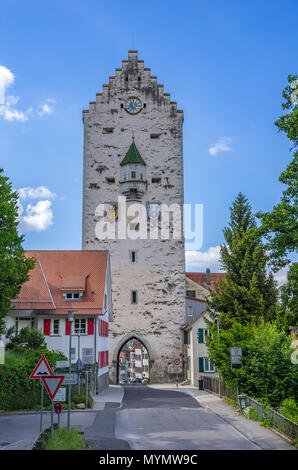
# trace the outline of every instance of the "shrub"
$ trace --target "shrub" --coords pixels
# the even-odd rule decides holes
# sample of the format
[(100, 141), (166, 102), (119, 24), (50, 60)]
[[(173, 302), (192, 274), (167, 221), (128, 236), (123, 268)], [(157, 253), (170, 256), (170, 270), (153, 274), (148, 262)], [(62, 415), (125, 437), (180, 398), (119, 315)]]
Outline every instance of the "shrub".
[[(41, 350), (24, 350), (23, 348), (22, 353), (8, 351), (6, 354), (6, 363), (0, 366), (0, 409), (8, 411), (18, 410), (33, 409), (40, 404), (41, 389), (39, 380), (32, 380), (28, 378), (36, 365), (42, 354), (44, 353), (51, 367), (53, 367), (56, 361), (66, 359), (63, 354), (43, 349)], [(47, 393), (44, 393), (44, 403), (45, 407), (51, 404)]]
[(6, 347), (9, 350), (24, 350), (22, 349), (35, 350), (42, 349), (46, 348), (46, 344), (45, 339), (43, 332), (35, 328), (26, 327), (22, 329), (16, 336), (14, 326), (6, 331), (6, 336), (10, 341)]
[(298, 424), (298, 406), (294, 398), (288, 398), (284, 400), (283, 400), (279, 409), (279, 413)]

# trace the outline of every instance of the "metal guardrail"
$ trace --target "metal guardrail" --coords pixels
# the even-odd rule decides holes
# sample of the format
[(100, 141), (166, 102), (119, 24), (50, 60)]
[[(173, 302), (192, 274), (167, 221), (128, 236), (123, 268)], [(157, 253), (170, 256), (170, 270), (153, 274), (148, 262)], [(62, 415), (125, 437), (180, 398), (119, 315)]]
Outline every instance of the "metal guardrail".
[(223, 381), (219, 382), (219, 377), (213, 377), (203, 376), (203, 386), (204, 390), (209, 391), (218, 395), (219, 395), (219, 383), (220, 385), (220, 395), (227, 398), (232, 400), (232, 399), (236, 397), (236, 389), (234, 393), (226, 387), (226, 386)]
[[(297, 430), (298, 424), (292, 421), (271, 408), (269, 406), (267, 409), (267, 416), (264, 412), (263, 405), (250, 397), (247, 397), (248, 401), (248, 405), (253, 407), (256, 411), (260, 419), (268, 418), (271, 422), (274, 427), (279, 430), (287, 436), (293, 439), (297, 438), (298, 434)], [(216, 394), (219, 394), (219, 379), (216, 377), (211, 377), (203, 376), (204, 384), (204, 390), (209, 391)], [(225, 387), (222, 382), (220, 387), (221, 391), (221, 396), (229, 398), (233, 398), (233, 393)]]
[(298, 426), (296, 423), (285, 417), (276, 411), (268, 407), (267, 412), (267, 416), (271, 421), (273, 426), (288, 436), (293, 439), (297, 438), (298, 434), (297, 430)]
[(263, 419), (266, 418), (266, 417), (263, 412), (263, 405), (255, 400), (249, 397), (248, 398), (248, 402), (249, 406), (253, 406), (257, 413), (259, 418)]

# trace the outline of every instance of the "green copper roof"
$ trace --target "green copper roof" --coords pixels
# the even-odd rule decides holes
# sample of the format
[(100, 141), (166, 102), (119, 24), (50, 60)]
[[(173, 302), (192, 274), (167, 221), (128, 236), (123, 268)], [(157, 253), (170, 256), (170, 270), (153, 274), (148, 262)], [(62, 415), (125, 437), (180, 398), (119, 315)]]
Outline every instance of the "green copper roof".
[(144, 161), (139, 152), (133, 140), (133, 141), (129, 149), (124, 158), (120, 164), (121, 166), (126, 164), (133, 163), (139, 163), (143, 165), (146, 165), (145, 161)]

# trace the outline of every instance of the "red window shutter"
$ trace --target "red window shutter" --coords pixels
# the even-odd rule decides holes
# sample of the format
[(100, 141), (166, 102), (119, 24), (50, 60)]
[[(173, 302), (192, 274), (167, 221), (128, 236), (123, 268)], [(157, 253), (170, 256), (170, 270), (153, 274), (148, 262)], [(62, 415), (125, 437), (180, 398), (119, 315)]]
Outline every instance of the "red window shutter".
[(46, 335), (50, 335), (51, 331), (51, 320), (49, 319), (44, 319), (44, 334)]
[(65, 331), (65, 335), (70, 335), (70, 321), (69, 323), (68, 319), (66, 319)]
[(100, 336), (102, 336), (102, 320), (100, 320)]
[(100, 361), (100, 352), (98, 352), (98, 368), (101, 368)]
[(107, 321), (106, 326), (106, 335), (108, 338), (109, 330), (109, 324)]
[(106, 366), (108, 366), (109, 358), (109, 351), (107, 351), (105, 352), (106, 356)]
[(93, 335), (94, 333), (94, 318), (88, 318), (88, 335)]

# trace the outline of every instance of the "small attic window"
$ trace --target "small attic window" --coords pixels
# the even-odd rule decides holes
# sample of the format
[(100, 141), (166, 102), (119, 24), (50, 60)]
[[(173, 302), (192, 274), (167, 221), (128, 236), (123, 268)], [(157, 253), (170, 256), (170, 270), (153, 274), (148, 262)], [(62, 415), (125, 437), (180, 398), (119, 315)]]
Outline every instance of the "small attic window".
[(64, 293), (63, 294), (63, 301), (81, 301), (82, 299), (83, 293), (81, 292), (66, 292)]
[(113, 133), (114, 129), (115, 128), (103, 128), (102, 131), (103, 134), (108, 134)]
[(113, 177), (106, 177), (106, 182), (111, 183), (115, 183), (115, 178)]
[(153, 139), (158, 139), (160, 137), (161, 133), (153, 133), (155, 134), (150, 134), (150, 138)]
[(152, 177), (152, 183), (161, 183), (161, 178), (157, 177)]

